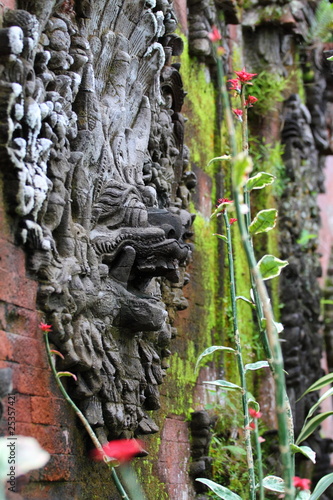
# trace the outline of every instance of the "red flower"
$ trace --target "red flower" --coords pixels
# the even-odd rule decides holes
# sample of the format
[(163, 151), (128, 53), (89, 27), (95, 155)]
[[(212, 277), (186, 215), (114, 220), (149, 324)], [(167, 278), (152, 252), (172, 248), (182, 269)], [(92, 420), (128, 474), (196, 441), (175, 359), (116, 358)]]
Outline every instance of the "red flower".
[(219, 200), (218, 198), (217, 205), (218, 206), (222, 204), (233, 203), (233, 201), (226, 198), (220, 198)]
[(257, 411), (253, 408), (249, 408), (249, 413), (252, 418), (256, 418), (257, 419), (261, 418), (262, 414), (260, 411)]
[(236, 74), (241, 83), (246, 83), (250, 82), (253, 77), (257, 75), (258, 74), (252, 74), (245, 71), (245, 69), (244, 67), (242, 71), (235, 71)]
[(239, 121), (243, 121), (242, 120), (243, 111), (240, 109), (232, 109), (232, 110), (237, 117)]
[(248, 96), (248, 97), (245, 102), (245, 105), (248, 107), (252, 107), (258, 100), (259, 99), (254, 96)]
[(230, 218), (229, 223), (231, 225), (235, 222), (237, 222), (239, 220), (235, 218)]
[(221, 34), (217, 27), (213, 25), (212, 30), (208, 35), (208, 39), (209, 38), (211, 42), (215, 42), (221, 40), (222, 38)]
[(229, 83), (230, 83), (229, 88), (229, 90), (241, 91), (241, 84), (239, 79), (237, 78), (234, 79), (230, 79), (226, 81)]
[(253, 422), (252, 421), (249, 425), (249, 429), (251, 430), (255, 430), (255, 423)]
[[(110, 458), (116, 460), (121, 463), (127, 462), (137, 455), (143, 451), (143, 443), (138, 440), (132, 439), (128, 440), (124, 439), (107, 442), (102, 448), (105, 454)], [(91, 452), (92, 457), (96, 460), (103, 460), (103, 454), (101, 450), (95, 449)]]
[(306, 478), (301, 478), (297, 476), (296, 476), (294, 477), (293, 478), (293, 482), (295, 487), (301, 490), (309, 490), (310, 488), (311, 480)]
[(52, 330), (52, 325), (50, 325), (46, 324), (42, 322), (38, 325), (39, 327), (43, 332), (48, 333)]

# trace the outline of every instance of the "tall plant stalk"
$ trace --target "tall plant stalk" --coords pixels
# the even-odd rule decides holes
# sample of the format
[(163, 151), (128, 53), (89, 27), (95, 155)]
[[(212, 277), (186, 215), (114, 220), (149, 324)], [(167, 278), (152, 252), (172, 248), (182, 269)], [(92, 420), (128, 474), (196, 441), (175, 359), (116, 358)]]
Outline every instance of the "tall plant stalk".
[(47, 332), (44, 332), (44, 337), (47, 355), (49, 364), (58, 386), (64, 398), (73, 409), (85, 428), (94, 445), (99, 451), (103, 456), (103, 460), (111, 470), (111, 475), (117, 489), (120, 494), (122, 499), (126, 500), (130, 500), (119, 479), (114, 467), (111, 464), (108, 456), (106, 455), (100, 442), (89, 423), (80, 410), (71, 399), (61, 381), (52, 358), (48, 335)]
[(244, 365), (242, 354), (241, 340), (238, 328), (238, 322), (236, 296), (235, 276), (233, 258), (232, 238), (231, 235), (230, 224), (227, 212), (224, 209), (223, 215), (226, 231), (228, 255), (228, 263), (230, 283), (230, 289), (233, 321), (233, 332), (235, 344), (238, 370), (240, 378), (242, 394), (242, 405), (244, 421), (244, 426), (245, 444), (247, 459), (247, 464), (249, 476), (249, 491), (251, 500), (255, 500), (255, 478), (253, 458), (250, 429), (249, 424), (248, 395), (247, 390), (245, 366)]
[[(239, 187), (235, 181), (235, 169), (237, 166), (237, 158), (238, 152), (235, 137), (235, 132), (221, 58), (217, 58), (217, 65), (220, 89), (223, 101), (229, 137), (233, 167), (233, 195), (241, 238), (243, 246), (251, 273), (258, 292), (259, 299), (262, 305), (263, 315), (266, 320), (266, 329), (268, 342), (272, 355), (273, 376), (275, 381), (275, 394), (276, 410), (278, 423), (279, 443), (285, 488), (285, 500), (293, 500), (295, 493), (293, 482), (293, 461), (290, 446), (290, 424), (286, 404), (286, 387), (281, 346), (280, 345), (269, 297), (266, 288), (259, 271), (247, 229), (242, 208), (242, 195)], [(242, 106), (244, 106), (244, 85), (242, 88)], [(245, 139), (244, 132), (243, 139)]]

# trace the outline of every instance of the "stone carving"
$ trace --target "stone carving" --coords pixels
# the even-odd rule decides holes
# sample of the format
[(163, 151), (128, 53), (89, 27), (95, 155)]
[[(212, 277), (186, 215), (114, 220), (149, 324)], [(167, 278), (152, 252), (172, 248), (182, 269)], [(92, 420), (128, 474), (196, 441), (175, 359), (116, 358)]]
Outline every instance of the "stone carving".
[(69, 389), (101, 440), (157, 432), (157, 427), (146, 411), (159, 409), (159, 391), (168, 363), (170, 339), (175, 333), (172, 325), (176, 309), (187, 307), (181, 289), (188, 280), (185, 269), (191, 254), (191, 246), (187, 243), (193, 218), (187, 211), (190, 190), (195, 184), (195, 178), (188, 168), (188, 151), (183, 143), (184, 121), (180, 111), (185, 97), (178, 65), (171, 62), (171, 57), (182, 52), (182, 40), (173, 33), (177, 23), (169, 0), (142, 0), (138, 2), (105, 0), (68, 2), (21, 2), (26, 10), (6, 11), (2, 30), (0, 92), (2, 116), (6, 117), (0, 132), (3, 146), (1, 168), (6, 174), (6, 190), (11, 209), (17, 216), (17, 227), (20, 240), (27, 250), (30, 269), (40, 282), (38, 304), (53, 327), (52, 340), (66, 357), (61, 366), (76, 373), (78, 379)]

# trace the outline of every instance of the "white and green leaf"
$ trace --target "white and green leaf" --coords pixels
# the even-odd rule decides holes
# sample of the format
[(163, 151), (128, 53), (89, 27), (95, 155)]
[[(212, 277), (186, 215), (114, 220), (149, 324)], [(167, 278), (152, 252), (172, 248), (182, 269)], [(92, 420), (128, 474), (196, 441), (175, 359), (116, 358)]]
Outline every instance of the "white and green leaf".
[(283, 479), (279, 477), (271, 475), (272, 476), (267, 476), (263, 479), (262, 483), (264, 488), (275, 492), (284, 493), (285, 488), (285, 484)]
[(213, 236), (215, 236), (219, 238), (220, 239), (221, 239), (227, 243), (228, 243), (228, 240), (226, 236), (224, 235), (219, 234), (215, 233), (213, 233)]
[(311, 417), (315, 412), (316, 410), (321, 404), (324, 400), (333, 395), (333, 388), (331, 388), (327, 390), (319, 399), (310, 409), (306, 418), (307, 419)]
[(198, 358), (195, 367), (195, 369), (196, 371), (199, 365), (199, 364), (203, 358), (215, 352), (216, 351), (220, 351), (235, 352), (235, 350), (233, 348), (224, 346), (210, 346), (201, 353)]
[(310, 447), (306, 446), (299, 446), (292, 444), (291, 447), (291, 451), (294, 453), (300, 453), (307, 457), (309, 459), (314, 463), (316, 463), (316, 452), (313, 451)]
[(263, 361), (259, 361), (254, 363), (250, 363), (245, 365), (245, 372), (250, 371), (255, 371), (262, 368), (266, 368), (269, 367), (269, 363), (265, 360)]
[(264, 255), (257, 264), (263, 280), (271, 279), (280, 275), (282, 269), (288, 265), (288, 262), (279, 259), (272, 255)]
[(278, 213), (276, 209), (267, 209), (259, 211), (256, 216), (251, 223), (249, 227), (249, 231), (250, 235), (261, 234), (259, 233), (267, 232), (275, 227)]
[(246, 188), (249, 192), (250, 191), (254, 189), (261, 189), (273, 183), (275, 179), (273, 175), (266, 172), (260, 172), (258, 173), (252, 177), (250, 177), (246, 183)]
[(196, 481), (198, 481), (204, 484), (210, 488), (219, 498), (226, 500), (242, 500), (240, 496), (228, 489), (211, 480), (204, 478), (197, 478)]
[(212, 385), (220, 387), (226, 389), (235, 389), (239, 390), (243, 389), (239, 386), (235, 384), (228, 381), (222, 380), (216, 380), (214, 381), (204, 381), (203, 383)]
[(309, 496), (309, 500), (318, 500), (324, 492), (333, 482), (333, 473), (330, 473), (321, 478), (317, 484), (310, 497)]
[(299, 399), (303, 398), (302, 397), (310, 392), (317, 391), (330, 384), (333, 382), (333, 373), (330, 373), (322, 377), (312, 384), (302, 395)]
[(323, 421), (331, 415), (333, 415), (333, 411), (330, 411), (317, 415), (310, 420), (305, 423), (296, 441), (296, 445), (299, 445), (302, 441), (306, 440)]

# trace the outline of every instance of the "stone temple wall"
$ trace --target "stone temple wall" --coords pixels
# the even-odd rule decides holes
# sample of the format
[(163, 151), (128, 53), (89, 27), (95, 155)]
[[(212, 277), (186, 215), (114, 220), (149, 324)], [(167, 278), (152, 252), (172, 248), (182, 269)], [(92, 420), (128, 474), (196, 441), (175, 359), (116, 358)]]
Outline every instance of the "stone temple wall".
[[(203, 411), (209, 398), (201, 381), (216, 379), (222, 369), (211, 362), (196, 375), (193, 370), (197, 355), (215, 340), (223, 342), (226, 311), (222, 293), (226, 293), (222, 247), (211, 239), (209, 216), (216, 199), (227, 193), (231, 172), (207, 169), (206, 165), (225, 145), (212, 48), (207, 35), (215, 23), (221, 27), (228, 76), (245, 65), (248, 71), (278, 75), (287, 82), (280, 93), (267, 95), (274, 103), (250, 119), (251, 132), (267, 143), (280, 140), (284, 147), (280, 192), (269, 199), (280, 207), (280, 241), (261, 241), (262, 247), (273, 244), (290, 263), (281, 280), (280, 292), (272, 287), (272, 296), (280, 294), (283, 305), (281, 319), (285, 326), (285, 354), (292, 404), (320, 373), (321, 340), (318, 277), (319, 271), (316, 240), (300, 237), (318, 232), (319, 216), (315, 196), (323, 189), (322, 168), (325, 155), (331, 152), (329, 106), (331, 75), (319, 40), (313, 47), (305, 38), (314, 17), (314, 2), (245, 2), (243, 13), (235, 1), (187, 1), (155, 0), (19, 0), (3, 9), (0, 36), (0, 168), (3, 199), (1, 205), (0, 367), (12, 369), (13, 391), (16, 395), (16, 433), (34, 436), (52, 455), (49, 464), (22, 480), (13, 499), (118, 498), (106, 469), (88, 459), (89, 440), (60, 395), (48, 366), (38, 322), (52, 323), (51, 341), (65, 358), (56, 365), (77, 375), (77, 383), (69, 379), (66, 386), (102, 442), (112, 439), (138, 437), (146, 443), (149, 455), (136, 459), (135, 466), (148, 498), (192, 499), (197, 495), (191, 478), (210, 472), (207, 448), (211, 416)], [(295, 410), (298, 426), (310, 402), (310, 398)], [(6, 433), (6, 397), (1, 430)], [(315, 445), (320, 453), (321, 441), (316, 437)], [(243, 264), (239, 258), (236, 263), (241, 274)]]

